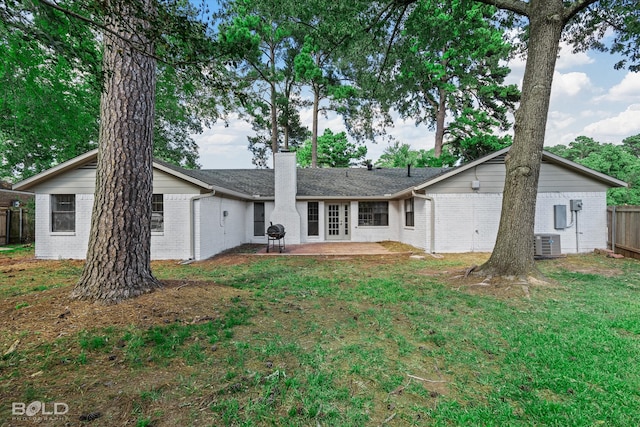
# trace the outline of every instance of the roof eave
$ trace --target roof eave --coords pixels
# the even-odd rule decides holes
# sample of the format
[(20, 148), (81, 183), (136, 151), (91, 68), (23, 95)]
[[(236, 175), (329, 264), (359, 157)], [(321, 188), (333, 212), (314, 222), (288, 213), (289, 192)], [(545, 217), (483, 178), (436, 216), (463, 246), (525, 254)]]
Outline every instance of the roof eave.
[(479, 165), (502, 155), (509, 151), (510, 146), (495, 152), (453, 169), (427, 181), (421, 185), (415, 186), (412, 190), (418, 191), (442, 181)]
[(21, 181), (13, 185), (13, 190), (25, 190), (53, 177), (90, 161), (95, 157), (97, 157), (98, 149), (95, 149), (90, 151), (53, 167), (31, 177)]
[(271, 200), (274, 198), (271, 196), (249, 195), (249, 194), (239, 192), (222, 187), (217, 186), (213, 185), (210, 185), (211, 189), (215, 191), (216, 195), (223, 194), (244, 200), (254, 200), (258, 201), (265, 200)]
[(159, 170), (176, 177), (180, 179), (190, 183), (208, 190), (214, 190), (219, 191), (211, 185), (196, 178), (189, 176), (164, 165), (154, 161), (153, 163), (153, 167)]
[(626, 182), (602, 173), (589, 168), (546, 151), (543, 151), (543, 159), (551, 162), (560, 164), (579, 173), (589, 176), (604, 183), (613, 187), (629, 187), (629, 184)]
[[(613, 187), (629, 187), (628, 183), (586, 167), (546, 151), (543, 151), (543, 159), (556, 163), (597, 180)], [(427, 181), (419, 186), (414, 187), (414, 190), (418, 191), (442, 181), (486, 162), (502, 155), (506, 153), (510, 150), (511, 146), (500, 150), (461, 166)]]

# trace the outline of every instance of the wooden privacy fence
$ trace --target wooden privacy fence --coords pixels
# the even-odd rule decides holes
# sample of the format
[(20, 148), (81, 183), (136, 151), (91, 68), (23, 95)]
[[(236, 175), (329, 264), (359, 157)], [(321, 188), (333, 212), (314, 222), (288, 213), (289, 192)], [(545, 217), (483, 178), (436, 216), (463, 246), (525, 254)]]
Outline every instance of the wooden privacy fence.
[(608, 246), (616, 253), (633, 258), (640, 259), (640, 206), (609, 206), (607, 209), (608, 235)]
[(6, 245), (12, 243), (20, 243), (33, 242), (35, 229), (33, 217), (26, 208), (0, 208), (0, 245)]

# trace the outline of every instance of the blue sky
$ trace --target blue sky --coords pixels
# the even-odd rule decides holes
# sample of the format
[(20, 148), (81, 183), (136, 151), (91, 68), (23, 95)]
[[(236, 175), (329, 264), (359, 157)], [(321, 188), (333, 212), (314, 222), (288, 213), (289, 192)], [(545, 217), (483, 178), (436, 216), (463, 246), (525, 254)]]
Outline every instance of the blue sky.
[[(640, 134), (640, 73), (632, 73), (626, 70), (615, 70), (613, 66), (617, 59), (609, 54), (594, 51), (573, 54), (570, 47), (563, 46), (556, 66), (547, 128), (545, 145), (568, 144), (580, 135), (591, 137), (600, 142), (620, 143), (625, 137)], [(204, 169), (251, 168), (251, 155), (247, 148), (247, 135), (252, 135), (251, 126), (244, 121), (232, 120), (228, 127), (218, 124), (194, 137), (200, 148), (200, 163)], [(401, 142), (410, 144), (414, 149), (433, 149), (434, 134), (423, 127), (417, 127), (410, 121), (396, 120), (394, 128), (388, 131)], [(320, 117), (319, 134), (327, 127), (336, 132), (344, 130), (341, 118), (330, 114), (328, 118)], [(521, 84), (525, 61), (517, 59), (509, 64), (512, 70), (508, 83)], [(386, 142), (368, 143), (368, 159), (377, 160), (387, 146)], [(311, 127), (311, 110), (301, 112), (303, 123)]]

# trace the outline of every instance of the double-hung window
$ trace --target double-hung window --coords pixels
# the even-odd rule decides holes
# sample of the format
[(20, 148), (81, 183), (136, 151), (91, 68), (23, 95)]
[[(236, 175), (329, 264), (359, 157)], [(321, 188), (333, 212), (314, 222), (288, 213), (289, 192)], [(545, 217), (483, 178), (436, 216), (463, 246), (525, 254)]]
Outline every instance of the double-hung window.
[(404, 203), (405, 213), (405, 226), (409, 227), (413, 227), (415, 225), (414, 214), (414, 198), (408, 198), (410, 199), (405, 199)]
[(152, 203), (151, 226), (151, 232), (164, 232), (164, 209), (163, 194), (152, 194)]
[(53, 232), (75, 232), (75, 195), (71, 194), (55, 194), (51, 196), (51, 223), (52, 225), (51, 230)]
[(308, 224), (307, 225), (308, 230), (307, 233), (310, 236), (319, 236), (319, 202), (308, 202), (307, 207), (308, 214), (307, 217)]

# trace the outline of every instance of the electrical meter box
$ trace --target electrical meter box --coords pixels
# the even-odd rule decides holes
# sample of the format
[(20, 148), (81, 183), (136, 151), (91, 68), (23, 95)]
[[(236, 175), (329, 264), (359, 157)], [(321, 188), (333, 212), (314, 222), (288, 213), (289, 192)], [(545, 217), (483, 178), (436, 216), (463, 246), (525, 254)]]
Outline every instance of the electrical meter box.
[(567, 226), (567, 222), (566, 205), (554, 205), (554, 228), (559, 230), (560, 229), (565, 229)]
[(578, 211), (582, 210), (582, 206), (583, 204), (582, 200), (570, 200), (570, 210), (573, 211)]

